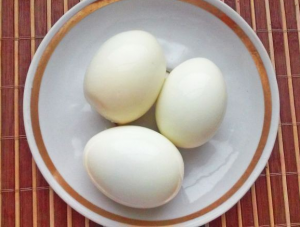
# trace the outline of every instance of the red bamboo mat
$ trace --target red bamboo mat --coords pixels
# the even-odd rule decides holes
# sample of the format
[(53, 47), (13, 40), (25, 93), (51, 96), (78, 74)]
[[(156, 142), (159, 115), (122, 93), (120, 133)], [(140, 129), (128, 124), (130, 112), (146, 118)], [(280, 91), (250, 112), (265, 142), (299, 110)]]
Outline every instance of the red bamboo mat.
[[(22, 106), (24, 85), (28, 68), (35, 51), (50, 28), (65, 12), (76, 4), (80, 0), (0, 0), (0, 60), (1, 64), (0, 69), (0, 115), (1, 119), (0, 142), (0, 193), (0, 226), (6, 227), (15, 226), (86, 227), (98, 226), (73, 210), (60, 199), (49, 186), (38, 170), (31, 155), (27, 142), (23, 123)], [(270, 57), (275, 68), (280, 92), (281, 120), (276, 143), (271, 157), (265, 169), (249, 192), (228, 212), (206, 226), (212, 227), (259, 226), (300, 226), (300, 160), (299, 156), (300, 112), (300, 0), (222, 0), (240, 14), (255, 31), (269, 53)]]

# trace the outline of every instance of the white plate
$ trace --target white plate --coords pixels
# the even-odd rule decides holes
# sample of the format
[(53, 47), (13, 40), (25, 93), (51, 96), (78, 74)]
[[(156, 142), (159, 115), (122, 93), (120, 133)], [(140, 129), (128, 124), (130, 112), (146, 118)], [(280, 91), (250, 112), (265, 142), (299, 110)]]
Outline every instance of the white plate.
[[(276, 136), (279, 114), (278, 89), (273, 69), (268, 56), (260, 41), (250, 27), (229, 7), (217, 0), (187, 0), (183, 1), (171, 0), (145, 0), (101, 1), (87, 0), (78, 4), (59, 20), (44, 39), (33, 59), (26, 82), (24, 102), (24, 115), (27, 137), (33, 155), (40, 170), (53, 189), (71, 206), (79, 212), (98, 223), (108, 226), (154, 226), (167, 225), (194, 226), (206, 223), (224, 213), (240, 199), (250, 187), (263, 169), (270, 155)], [(185, 162), (185, 177), (181, 191), (173, 201), (161, 207), (147, 210), (129, 208), (115, 203), (99, 192), (89, 179), (83, 167), (82, 155), (85, 144), (91, 136), (113, 125), (97, 114), (86, 101), (83, 94), (83, 80), (86, 68), (96, 51), (105, 40), (117, 33), (135, 29), (145, 30), (156, 36), (163, 48), (167, 59), (168, 68), (173, 68), (181, 62), (194, 57), (205, 57), (215, 62), (222, 69), (228, 89), (228, 107), (224, 121), (216, 136), (210, 142), (199, 148), (181, 151)], [(144, 120), (139, 121), (145, 124)]]

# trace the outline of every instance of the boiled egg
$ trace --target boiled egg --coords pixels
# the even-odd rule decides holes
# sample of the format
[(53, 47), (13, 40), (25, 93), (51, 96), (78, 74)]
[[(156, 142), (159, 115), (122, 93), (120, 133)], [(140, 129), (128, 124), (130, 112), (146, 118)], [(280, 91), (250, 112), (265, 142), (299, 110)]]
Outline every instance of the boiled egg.
[(184, 166), (182, 157), (180, 153), (174, 145), (170, 141), (160, 134), (152, 130), (137, 126), (120, 126), (103, 131), (91, 138), (86, 145), (84, 152), (84, 161), (87, 172), (95, 186), (104, 194), (116, 202), (130, 207), (139, 208), (153, 208), (164, 204), (173, 199), (180, 189), (184, 173)]
[(184, 148), (193, 148), (201, 145), (208, 141), (217, 131), (223, 119), (226, 110), (227, 96), (225, 81), (221, 71), (212, 61), (204, 58), (194, 58), (184, 62), (175, 68), (170, 74), (166, 80), (156, 105), (156, 119), (159, 131), (177, 146)]
[(162, 87), (165, 78), (166, 68), (166, 61), (162, 50), (158, 42), (154, 36), (147, 32), (135, 30), (137, 31), (129, 31), (118, 34), (107, 40), (101, 47), (92, 60), (86, 72), (84, 84), (85, 95), (90, 104), (104, 117), (113, 122), (123, 124), (133, 121), (140, 117), (147, 112), (154, 103)]

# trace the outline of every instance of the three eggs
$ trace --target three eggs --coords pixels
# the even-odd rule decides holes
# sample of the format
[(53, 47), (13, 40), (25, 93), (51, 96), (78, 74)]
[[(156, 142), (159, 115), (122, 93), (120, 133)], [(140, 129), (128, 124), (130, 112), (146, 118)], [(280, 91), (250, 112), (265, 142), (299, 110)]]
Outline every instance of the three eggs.
[(104, 43), (94, 57), (87, 70), (84, 83), (84, 89), (86, 98), (89, 102), (102, 116), (111, 121), (120, 124), (132, 122), (143, 115), (156, 103), (156, 119), (160, 134), (152, 130), (137, 126), (121, 126), (103, 131), (91, 138), (85, 148), (85, 167), (92, 181), (101, 192), (113, 200), (124, 205), (137, 208), (153, 208), (164, 204), (174, 198), (180, 189), (184, 173), (184, 165), (182, 157), (176, 146), (184, 148), (191, 148), (199, 146), (205, 143), (215, 134), (221, 123), (225, 113), (227, 97), (225, 82), (221, 72), (217, 66), (209, 60), (204, 58), (196, 58), (185, 61), (179, 65), (166, 77), (166, 61), (162, 50), (155, 37), (145, 31), (127, 31), (114, 36)]

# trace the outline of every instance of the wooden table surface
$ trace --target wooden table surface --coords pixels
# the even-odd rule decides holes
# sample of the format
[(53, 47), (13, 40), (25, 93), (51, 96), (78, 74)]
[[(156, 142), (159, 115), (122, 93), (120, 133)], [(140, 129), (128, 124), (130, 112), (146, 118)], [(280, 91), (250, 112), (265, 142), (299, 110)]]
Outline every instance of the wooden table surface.
[[(0, 186), (1, 190), (0, 199), (0, 226), (6, 227), (17, 226), (42, 226), (73, 227), (99, 226), (74, 211), (55, 194), (38, 170), (33, 160), (28, 146), (24, 129), (22, 107), (24, 85), (28, 68), (35, 51), (50, 28), (65, 12), (79, 2), (79, 0), (0, 0), (0, 60), (1, 64), (0, 71), (0, 109), (1, 125), (0, 135), (1, 139), (0, 154)], [(300, 226), (300, 169), (299, 146), (300, 124), (300, 15), (299, 0), (222, 0), (239, 13), (255, 31), (269, 53), (270, 57), (275, 68), (280, 92), (281, 120), (276, 143), (269, 161), (266, 167), (248, 193), (230, 210), (219, 218), (206, 225), (212, 227), (227, 226), (231, 227), (240, 226), (248, 227), (253, 226)]]

